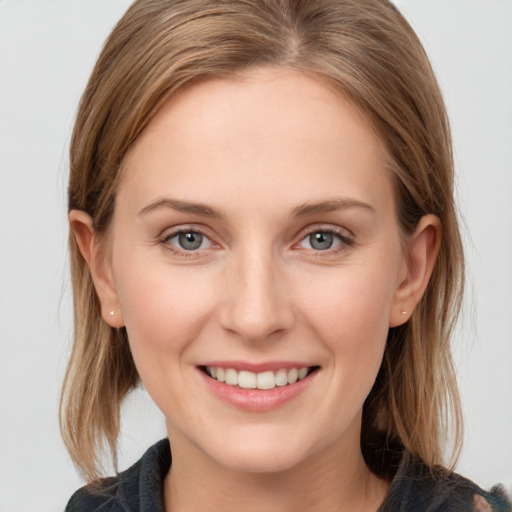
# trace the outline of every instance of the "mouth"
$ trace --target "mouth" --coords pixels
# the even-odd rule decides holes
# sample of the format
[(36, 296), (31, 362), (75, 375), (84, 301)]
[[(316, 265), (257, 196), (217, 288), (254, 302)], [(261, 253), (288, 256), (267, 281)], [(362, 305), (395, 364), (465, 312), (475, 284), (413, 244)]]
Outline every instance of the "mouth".
[(245, 389), (271, 390), (277, 387), (284, 387), (292, 385), (304, 379), (313, 373), (319, 370), (319, 366), (288, 368), (282, 368), (275, 370), (270, 370), (257, 373), (245, 370), (237, 370), (233, 368), (228, 368), (212, 366), (201, 366), (200, 368), (207, 376), (216, 381), (235, 388)]

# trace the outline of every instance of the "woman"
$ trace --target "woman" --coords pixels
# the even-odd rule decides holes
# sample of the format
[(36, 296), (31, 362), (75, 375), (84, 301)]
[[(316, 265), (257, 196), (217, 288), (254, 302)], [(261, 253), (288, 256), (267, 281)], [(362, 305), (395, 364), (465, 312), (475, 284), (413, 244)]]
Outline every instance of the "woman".
[[(82, 99), (72, 140), (69, 197), (70, 240), (75, 307), (75, 342), (62, 397), (62, 426), (66, 444), (79, 469), (92, 485), (75, 493), (67, 510), (208, 510), (222, 506), (244, 510), (510, 510), (499, 490), (489, 494), (445, 468), (443, 430), (451, 416), (456, 440), (460, 440), (460, 407), (448, 343), (463, 291), (463, 257), (453, 198), (453, 168), (448, 120), (436, 81), (418, 38), (392, 4), (381, 0), (349, 1), (234, 0), (229, 2), (141, 0), (134, 3), (109, 37)], [(120, 402), (140, 380), (164, 414), (169, 438), (152, 447), (136, 465), (114, 478), (98, 480), (99, 449), (106, 440), (115, 460)]]

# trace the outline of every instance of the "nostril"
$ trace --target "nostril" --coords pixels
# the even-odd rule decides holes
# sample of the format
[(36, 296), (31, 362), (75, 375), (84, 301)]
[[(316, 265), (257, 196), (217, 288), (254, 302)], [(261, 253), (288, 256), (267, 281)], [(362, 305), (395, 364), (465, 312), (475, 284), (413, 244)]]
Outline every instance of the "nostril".
[(220, 312), (219, 317), (221, 326), (226, 330), (236, 334), (246, 341), (251, 342), (255, 342), (274, 341), (277, 337), (282, 335), (288, 331), (292, 326), (294, 322), (294, 314), (289, 307), (283, 304), (276, 304), (271, 301), (263, 305), (261, 304), (251, 307), (243, 302), (234, 300), (234, 304), (227, 306), (225, 310)]

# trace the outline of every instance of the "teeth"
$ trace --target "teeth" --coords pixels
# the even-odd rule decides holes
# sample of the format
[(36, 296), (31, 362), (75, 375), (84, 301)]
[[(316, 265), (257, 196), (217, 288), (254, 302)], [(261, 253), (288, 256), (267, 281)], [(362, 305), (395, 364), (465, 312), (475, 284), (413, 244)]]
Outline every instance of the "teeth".
[(284, 386), (288, 384), (293, 384), (307, 376), (309, 369), (305, 367), (299, 369), (295, 368), (289, 369), (280, 369), (275, 372), (269, 371), (259, 373), (255, 373), (248, 371), (242, 371), (238, 372), (233, 369), (226, 369), (219, 367), (206, 367), (208, 375), (219, 382), (224, 382), (228, 385), (235, 386), (246, 389), (254, 389), (267, 390), (275, 388), (277, 386)]
[(292, 384), (298, 381), (298, 370), (296, 369), (292, 369), (288, 372), (288, 376), (287, 381), (288, 379), (288, 384)]
[(239, 382), (239, 386), (242, 388), (248, 389), (252, 389), (256, 388), (257, 382), (256, 374), (246, 371), (240, 371), (239, 374), (238, 378)]
[(261, 390), (265, 390), (272, 389), (276, 386), (275, 381), (275, 377), (274, 372), (270, 371), (266, 371), (268, 372), (258, 373), (256, 377), (257, 385), (256, 387)]
[(226, 384), (234, 386), (238, 385), (238, 373), (236, 370), (232, 369), (227, 369), (225, 373), (225, 380)]
[(276, 372), (275, 380), (276, 386), (284, 386), (288, 384), (288, 371), (285, 369), (281, 369)]

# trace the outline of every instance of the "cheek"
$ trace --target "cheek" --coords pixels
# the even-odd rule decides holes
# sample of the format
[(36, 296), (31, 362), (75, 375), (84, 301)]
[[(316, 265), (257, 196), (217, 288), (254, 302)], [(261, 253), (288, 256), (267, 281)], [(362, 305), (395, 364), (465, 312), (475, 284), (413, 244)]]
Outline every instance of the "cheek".
[(214, 296), (211, 280), (195, 278), (193, 272), (173, 269), (164, 263), (150, 265), (144, 260), (131, 257), (129, 263), (117, 265), (119, 270), (116, 276), (116, 286), (132, 351), (138, 365), (138, 360), (146, 358), (157, 359), (164, 353), (182, 352), (200, 331), (213, 307)]
[[(168, 265), (140, 265), (132, 259), (129, 264), (118, 266), (117, 287), (131, 350), (136, 367), (144, 387), (167, 418), (176, 414), (183, 418), (195, 413), (182, 404), (181, 397), (191, 393), (185, 383), (194, 343), (207, 322), (212, 310), (214, 297), (207, 280), (194, 279), (185, 272), (171, 272)], [(188, 418), (199, 426), (199, 418)]]
[(371, 332), (387, 332), (389, 325), (389, 315), (394, 297), (395, 289), (394, 283), (382, 272), (368, 269), (356, 272), (349, 269), (341, 269), (336, 273), (332, 273), (324, 287), (315, 286), (313, 281), (304, 282), (300, 294), (303, 305), (302, 309), (315, 325), (330, 333), (330, 337), (337, 337), (337, 333), (340, 339), (359, 337), (363, 340), (371, 341)]
[(383, 268), (365, 269), (358, 270), (345, 268), (330, 277), (328, 286), (322, 289), (312, 283), (303, 283), (301, 295), (305, 320), (314, 331), (315, 337), (321, 340), (332, 356), (333, 365), (339, 370), (340, 378), (346, 381), (350, 380), (355, 387), (358, 383), (363, 393), (368, 392), (380, 367), (389, 329), (389, 316), (395, 289), (393, 280), (388, 277)]

